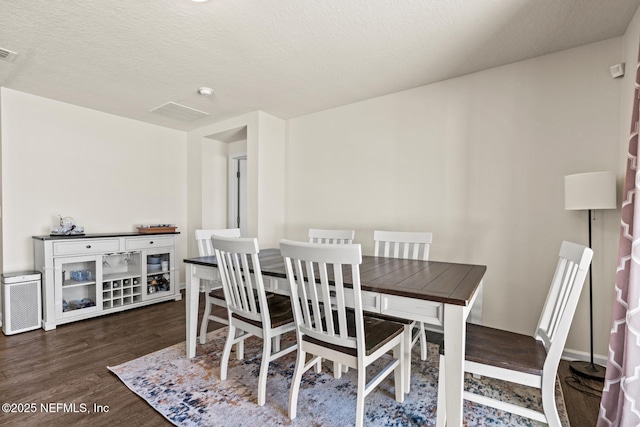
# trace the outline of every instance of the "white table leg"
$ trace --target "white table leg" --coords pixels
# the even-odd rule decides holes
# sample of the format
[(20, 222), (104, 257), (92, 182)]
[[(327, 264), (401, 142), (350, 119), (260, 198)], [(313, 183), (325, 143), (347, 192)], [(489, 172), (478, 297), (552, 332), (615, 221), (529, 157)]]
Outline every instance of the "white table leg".
[(195, 270), (196, 268), (194, 264), (189, 264), (189, 270), (186, 276), (186, 299), (185, 303), (186, 307), (186, 354), (188, 358), (193, 358), (196, 354), (196, 348), (197, 326), (199, 294), (200, 279), (195, 274)]
[(404, 329), (404, 339), (405, 343), (404, 348), (404, 362), (405, 370), (404, 368), (405, 378), (405, 388), (404, 393), (410, 393), (411, 371), (411, 343), (413, 334), (412, 333), (412, 329), (413, 329), (411, 324), (405, 324)]
[(483, 325), (483, 282), (481, 281), (477, 289), (473, 300), (471, 303), (471, 311), (468, 317), (468, 321), (475, 324), (479, 325)]
[(464, 361), (466, 326), (466, 316), (468, 313), (463, 306), (445, 304), (444, 311), (445, 363), (445, 385), (446, 407), (446, 418), (447, 426), (462, 426), (463, 416), (463, 399)]

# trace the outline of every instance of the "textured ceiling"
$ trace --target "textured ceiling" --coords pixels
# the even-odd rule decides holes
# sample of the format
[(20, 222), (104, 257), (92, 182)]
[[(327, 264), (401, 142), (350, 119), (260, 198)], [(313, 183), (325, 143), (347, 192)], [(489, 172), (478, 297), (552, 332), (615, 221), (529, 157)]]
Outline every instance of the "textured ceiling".
[[(640, 0), (211, 0), (202, 4), (186, 0), (109, 0), (105, 1), (33, 0), (0, 0), (0, 47), (19, 53), (13, 62), (0, 61), (0, 86), (172, 128), (188, 130), (258, 109), (285, 119), (394, 92), (622, 35), (636, 10)], [(206, 117), (188, 123), (148, 111), (170, 101), (209, 113)], [(200, 86), (212, 87), (214, 95), (204, 98), (196, 93)]]

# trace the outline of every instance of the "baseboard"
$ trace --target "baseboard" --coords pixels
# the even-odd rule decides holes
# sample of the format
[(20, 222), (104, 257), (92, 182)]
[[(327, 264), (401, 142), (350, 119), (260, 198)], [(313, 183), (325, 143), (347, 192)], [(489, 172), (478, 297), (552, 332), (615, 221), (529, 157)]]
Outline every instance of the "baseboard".
[[(563, 351), (562, 360), (573, 361), (577, 360), (581, 361), (585, 361), (589, 362), (591, 360), (590, 353), (575, 350), (571, 349), (566, 349)], [(606, 367), (608, 359), (602, 355), (594, 354), (593, 360), (595, 364), (601, 365)]]

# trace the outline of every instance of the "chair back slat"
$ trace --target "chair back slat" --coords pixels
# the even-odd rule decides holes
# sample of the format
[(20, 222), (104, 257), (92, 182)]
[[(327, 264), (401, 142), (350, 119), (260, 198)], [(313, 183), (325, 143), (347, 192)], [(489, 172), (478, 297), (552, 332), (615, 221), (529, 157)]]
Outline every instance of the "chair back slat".
[(422, 260), (429, 260), (430, 246), (432, 242), (432, 232), (404, 232), (384, 231), (376, 230), (374, 233), (374, 255), (378, 256), (407, 259)]
[(341, 230), (319, 229), (315, 229), (311, 228), (313, 229), (309, 229), (309, 243), (334, 244), (352, 244), (355, 236), (355, 230)]
[(545, 326), (541, 325), (545, 335), (551, 343), (559, 327), (564, 313), (569, 302), (572, 285), (575, 281), (578, 271), (577, 264), (561, 257), (558, 264), (558, 268), (559, 272), (558, 276), (559, 285), (552, 284), (551, 288), (555, 292), (549, 296), (549, 316)]
[[(233, 313), (248, 319), (262, 322), (265, 328), (270, 327), (270, 320), (268, 314), (266, 297), (258, 255), (259, 251), (257, 238), (221, 237), (214, 235), (211, 239), (217, 260), (228, 310)], [(249, 270), (253, 268), (253, 275)]]
[[(327, 265), (323, 263), (319, 263), (318, 266), (319, 273), (318, 275), (320, 280), (315, 287), (320, 289), (320, 300), (323, 311), (322, 316), (325, 321), (325, 326), (324, 331), (331, 336), (336, 336), (336, 327), (332, 313), (332, 303), (331, 294), (328, 271), (327, 270)], [(338, 318), (338, 328), (343, 326)], [(320, 331), (323, 331), (322, 326)]]
[(345, 298), (344, 286), (342, 285), (344, 282), (342, 267), (341, 265), (334, 265), (333, 267), (335, 276), (334, 283), (340, 283), (340, 286), (335, 286), (335, 297), (331, 300), (335, 302), (335, 307), (338, 315), (340, 335), (341, 339), (348, 339), (348, 335), (346, 314), (347, 310)]
[(201, 229), (195, 230), (195, 238), (198, 246), (199, 256), (210, 256), (214, 255), (214, 250), (211, 241), (211, 237), (215, 235), (223, 237), (239, 237), (241, 236), (239, 228), (234, 228), (230, 229)]
[(558, 262), (540, 319), (534, 336), (543, 343), (547, 351), (547, 356), (544, 369), (552, 369), (551, 372), (555, 372), (564, 348), (570, 327), (578, 302), (593, 254), (590, 248), (566, 241), (562, 243)]
[[(314, 320), (321, 319), (325, 316), (321, 311), (321, 301), (318, 295), (318, 290), (315, 284), (316, 282), (314, 268), (311, 262), (304, 263), (300, 260), (295, 260), (297, 266), (299, 266), (296, 271), (296, 277), (308, 277), (308, 282), (301, 281), (300, 291), (302, 291), (301, 300), (309, 302), (306, 304), (301, 304), (304, 311), (304, 318), (309, 320), (307, 325), (314, 330), (322, 331), (322, 327), (321, 323)], [(307, 283), (312, 283), (315, 285), (310, 285)], [(305, 269), (301, 268), (304, 264)], [(317, 318), (314, 314), (318, 314)]]
[[(364, 326), (359, 275), (359, 268), (362, 258), (360, 245), (346, 244), (325, 244), (296, 242), (284, 240), (279, 245), (285, 261), (287, 276), (291, 289), (291, 296), (298, 333), (331, 344), (352, 348), (364, 348)], [(345, 298), (343, 268), (349, 269), (353, 290), (356, 333), (350, 335), (347, 325), (348, 310)]]
[(220, 251), (215, 254), (219, 257), (223, 267), (224, 277), (227, 277), (229, 292), (228, 305), (231, 300), (231, 306), (236, 307), (242, 307), (246, 306), (246, 299), (244, 296), (243, 286), (241, 284), (243, 281), (242, 277), (237, 277), (242, 274), (242, 270), (235, 267), (240, 264), (237, 258), (237, 254)]
[(318, 331), (322, 331), (322, 326), (320, 322), (316, 322), (317, 319), (322, 319), (325, 315), (323, 303), (322, 290), (314, 284), (317, 282), (316, 276), (316, 272), (312, 263), (310, 262), (304, 262), (305, 269), (298, 272), (296, 277), (307, 278), (308, 283), (301, 282), (301, 288), (304, 292), (305, 296), (303, 300), (307, 301), (308, 310), (308, 316), (305, 318), (309, 320), (309, 326)]

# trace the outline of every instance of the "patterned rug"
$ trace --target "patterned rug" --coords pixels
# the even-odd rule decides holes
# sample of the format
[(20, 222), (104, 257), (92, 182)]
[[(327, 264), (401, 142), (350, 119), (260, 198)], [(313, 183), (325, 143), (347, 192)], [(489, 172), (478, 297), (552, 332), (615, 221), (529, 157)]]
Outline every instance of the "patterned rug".
[[(261, 355), (261, 341), (253, 337), (246, 341), (244, 360), (238, 361), (232, 352), (229, 364), (228, 380), (219, 381), (219, 363), (226, 336), (226, 328), (209, 333), (207, 343), (197, 346), (197, 358), (186, 359), (184, 342), (114, 367), (108, 367), (130, 389), (146, 401), (172, 423), (178, 426), (246, 426), (251, 425), (274, 426), (345, 426), (354, 424), (356, 387), (356, 371), (351, 369), (338, 380), (333, 377), (331, 364), (324, 365), (322, 373), (316, 375), (313, 369), (303, 375), (296, 420), (290, 420), (287, 415), (289, 386), (295, 365), (295, 351), (271, 363), (267, 383), (267, 400), (264, 407), (257, 406), (257, 384)], [(414, 348), (412, 366), (411, 390), (402, 404), (394, 400), (392, 374), (365, 398), (365, 426), (434, 426), (436, 419), (438, 362), (436, 345), (429, 344), (429, 361), (419, 361), (419, 348)], [(515, 403), (519, 402), (533, 408), (541, 408), (540, 394), (537, 390), (517, 385), (507, 387), (502, 383), (485, 378), (478, 380), (468, 376), (465, 380), (466, 386)], [(465, 401), (464, 411), (465, 425), (470, 426), (537, 426), (542, 424), (524, 418)], [(558, 407), (563, 425), (569, 426), (561, 390), (557, 384)], [(283, 340), (283, 348), (295, 339), (295, 334)]]

